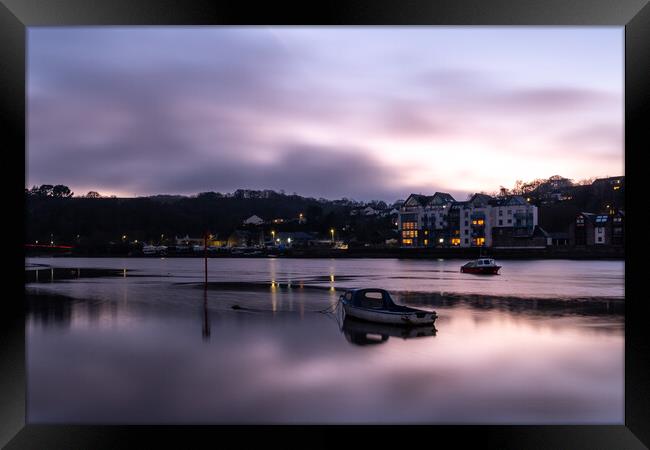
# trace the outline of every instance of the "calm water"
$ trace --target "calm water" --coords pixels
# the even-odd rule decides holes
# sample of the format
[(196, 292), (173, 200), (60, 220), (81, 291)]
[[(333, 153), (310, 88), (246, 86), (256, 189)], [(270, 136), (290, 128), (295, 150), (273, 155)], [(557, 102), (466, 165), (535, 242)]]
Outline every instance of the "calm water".
[[(460, 423), (473, 424), (624, 423), (624, 263), (620, 261), (502, 261), (502, 275), (490, 277), (459, 273), (459, 260), (333, 259), (209, 259), (210, 287), (204, 291), (202, 259), (139, 259), (29, 258), (26, 266), (39, 270), (37, 283), (28, 283), (29, 307), (26, 324), (28, 389), (27, 410), (29, 423)], [(404, 329), (340, 320), (340, 315), (317, 312), (335, 304), (342, 289), (363, 286), (388, 288), (398, 302), (438, 311), (435, 328)], [(50, 267), (66, 267), (82, 276), (78, 279), (50, 282)], [(122, 277), (84, 278), (83, 272), (89, 268), (119, 269)]]

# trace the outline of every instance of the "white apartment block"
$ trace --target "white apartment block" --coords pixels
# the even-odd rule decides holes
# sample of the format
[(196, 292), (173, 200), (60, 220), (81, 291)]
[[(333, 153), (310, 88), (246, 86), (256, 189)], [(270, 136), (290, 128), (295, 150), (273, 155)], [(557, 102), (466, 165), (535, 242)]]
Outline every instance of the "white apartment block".
[(522, 196), (493, 197), (483, 194), (474, 194), (469, 200), (460, 202), (454, 200), (452, 196), (446, 193), (435, 193), (432, 197), (413, 193), (407, 199), (399, 212), (398, 223), (401, 247), (492, 247), (494, 238), (531, 236), (538, 223), (538, 211), (536, 206), (529, 204)]

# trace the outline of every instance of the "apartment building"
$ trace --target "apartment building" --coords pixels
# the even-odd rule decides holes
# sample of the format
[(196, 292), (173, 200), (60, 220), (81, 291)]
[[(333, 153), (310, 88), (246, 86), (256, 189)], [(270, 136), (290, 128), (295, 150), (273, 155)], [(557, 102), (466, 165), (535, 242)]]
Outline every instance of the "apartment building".
[(401, 247), (492, 247), (496, 241), (515, 238), (531, 238), (536, 231), (538, 219), (537, 207), (530, 204), (522, 196), (507, 196), (495, 198), (485, 194), (476, 193), (467, 201), (456, 201), (450, 194), (438, 192), (431, 196), (411, 194), (400, 208), (398, 222)]

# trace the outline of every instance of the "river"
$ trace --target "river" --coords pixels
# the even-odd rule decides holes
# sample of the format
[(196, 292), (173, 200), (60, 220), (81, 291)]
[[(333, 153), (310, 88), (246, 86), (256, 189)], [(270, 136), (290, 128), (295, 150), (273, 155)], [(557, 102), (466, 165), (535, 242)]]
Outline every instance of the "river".
[[(195, 258), (61, 258), (26, 259), (26, 270), (38, 270), (37, 280), (27, 283), (28, 307), (26, 322), (27, 388), (27, 419), (29, 423), (243, 423), (270, 424), (353, 423), (502, 424), (622, 424), (624, 420), (624, 261), (502, 260), (500, 276), (483, 276), (459, 273), (461, 260), (230, 258), (208, 259), (209, 285), (204, 289), (203, 260)], [(397, 302), (438, 312), (435, 328), (403, 329), (356, 322), (319, 311), (335, 305), (344, 288), (377, 287), (389, 290)], [(97, 276), (90, 269), (114, 269), (110, 276)], [(68, 279), (58, 280), (53, 268), (69, 273)]]

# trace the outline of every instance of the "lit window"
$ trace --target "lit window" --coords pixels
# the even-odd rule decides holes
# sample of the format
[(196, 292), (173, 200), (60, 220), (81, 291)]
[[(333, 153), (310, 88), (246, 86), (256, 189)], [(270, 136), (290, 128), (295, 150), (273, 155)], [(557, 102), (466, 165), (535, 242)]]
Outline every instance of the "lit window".
[(428, 239), (424, 239), (424, 244), (425, 246), (428, 245)]
[(460, 239), (458, 238), (452, 238), (451, 241), (452, 245), (456, 246), (460, 245)]
[(411, 239), (403, 239), (403, 245), (411, 245), (413, 244), (413, 240)]

